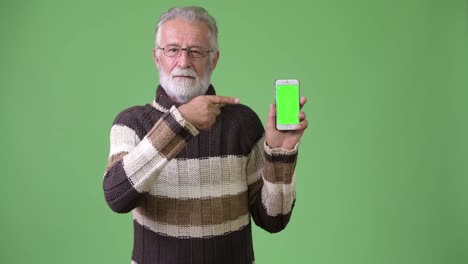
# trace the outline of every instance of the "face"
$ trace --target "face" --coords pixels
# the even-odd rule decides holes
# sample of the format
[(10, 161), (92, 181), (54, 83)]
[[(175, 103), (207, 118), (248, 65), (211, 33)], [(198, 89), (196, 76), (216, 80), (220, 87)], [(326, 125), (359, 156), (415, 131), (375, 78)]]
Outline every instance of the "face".
[[(159, 72), (161, 85), (169, 96), (174, 100), (181, 103), (187, 102), (197, 96), (205, 94), (210, 83), (211, 74), (216, 66), (219, 55), (219, 51), (213, 56), (208, 56), (200, 58), (192, 58), (184, 51), (177, 57), (167, 57), (162, 51), (155, 48), (153, 52), (155, 63)], [(161, 28), (158, 41), (159, 47), (163, 48), (168, 45), (176, 45), (183, 48), (194, 47), (200, 47), (207, 50), (214, 48), (210, 44), (210, 32), (208, 26), (203, 23), (189, 23), (182, 20), (175, 19), (165, 22)]]

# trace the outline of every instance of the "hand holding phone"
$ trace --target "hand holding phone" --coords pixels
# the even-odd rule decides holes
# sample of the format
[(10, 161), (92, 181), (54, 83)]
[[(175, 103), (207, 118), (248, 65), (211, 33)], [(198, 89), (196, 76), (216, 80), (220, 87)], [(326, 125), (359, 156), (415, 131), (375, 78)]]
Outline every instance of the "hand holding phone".
[(295, 79), (280, 79), (275, 81), (276, 93), (276, 128), (279, 130), (297, 130), (300, 122), (298, 114), (300, 110), (300, 99), (299, 84), (299, 80)]

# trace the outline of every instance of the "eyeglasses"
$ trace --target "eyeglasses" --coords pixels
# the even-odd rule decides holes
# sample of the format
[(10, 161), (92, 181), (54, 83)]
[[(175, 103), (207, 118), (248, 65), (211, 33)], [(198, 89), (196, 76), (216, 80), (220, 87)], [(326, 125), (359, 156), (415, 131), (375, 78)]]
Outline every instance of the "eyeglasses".
[(169, 57), (178, 57), (181, 55), (182, 51), (187, 51), (189, 57), (194, 58), (200, 58), (208, 56), (209, 53), (213, 51), (213, 49), (211, 50), (205, 50), (199, 47), (195, 47), (183, 48), (176, 46), (168, 45), (170, 46), (163, 47), (165, 48), (158, 47), (158, 49), (162, 50), (164, 54), (165, 55)]

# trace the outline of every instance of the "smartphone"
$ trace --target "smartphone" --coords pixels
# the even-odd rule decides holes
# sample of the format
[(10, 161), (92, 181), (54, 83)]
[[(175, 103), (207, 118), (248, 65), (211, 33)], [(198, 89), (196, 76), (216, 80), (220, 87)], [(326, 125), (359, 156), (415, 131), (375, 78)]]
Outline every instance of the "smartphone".
[(298, 115), (300, 110), (300, 101), (299, 80), (295, 79), (279, 79), (275, 80), (276, 94), (276, 128), (279, 130), (296, 130), (300, 122)]

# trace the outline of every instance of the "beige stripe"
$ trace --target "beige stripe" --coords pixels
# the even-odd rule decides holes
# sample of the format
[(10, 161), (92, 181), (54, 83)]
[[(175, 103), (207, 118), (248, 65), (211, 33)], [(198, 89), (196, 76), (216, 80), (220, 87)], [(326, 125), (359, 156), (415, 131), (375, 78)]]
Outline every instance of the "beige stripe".
[(122, 159), (123, 159), (124, 156), (128, 154), (128, 152), (123, 152), (112, 155), (109, 159), (108, 162), (108, 163), (105, 169), (105, 173), (103, 174), (106, 174), (111, 167), (116, 163)]
[(265, 181), (262, 190), (262, 202), (266, 209), (268, 215), (272, 216), (276, 216), (281, 214), (284, 215), (291, 211), (293, 202), (295, 198), (295, 178), (293, 175), (293, 181), (289, 184), (275, 184)]
[(137, 209), (139, 213), (143, 215), (148, 219), (155, 221), (172, 225), (191, 226), (198, 226), (215, 225), (234, 220), (243, 215), (248, 213), (247, 191), (237, 195), (217, 198), (201, 199), (180, 200), (169, 198), (147, 195), (144, 204)]
[(245, 170), (247, 157), (231, 156), (226, 157), (214, 157), (207, 159), (192, 159), (182, 160), (174, 159), (170, 161), (161, 173), (157, 180), (157, 184), (153, 185), (149, 192), (152, 195), (180, 199), (198, 199), (210, 197), (220, 197), (224, 195), (236, 195), (247, 190), (246, 174)]
[(247, 184), (251, 184), (261, 179), (263, 172), (264, 161), (264, 157), (263, 144), (265, 137), (263, 136), (254, 146), (252, 150), (249, 154), (248, 156), (247, 173)]
[(177, 237), (196, 238), (218, 236), (226, 234), (235, 231), (237, 231), (248, 225), (250, 220), (250, 215), (248, 214), (243, 215), (238, 218), (234, 220), (225, 222), (221, 224), (216, 225), (198, 226), (187, 226), (171, 225), (154, 221), (145, 217), (145, 216), (140, 214), (137, 210), (133, 210), (133, 219), (142, 225), (148, 228), (154, 232), (173, 237)]
[(276, 148), (271, 148), (266, 144), (266, 140), (264, 143), (264, 149), (267, 154), (271, 156), (274, 155), (293, 155), (297, 153), (298, 149), (299, 142), (295, 145), (293, 149), (289, 150), (290, 149)]
[(165, 113), (170, 110), (168, 110), (168, 109), (159, 104), (154, 100), (153, 99), (152, 106), (155, 108), (159, 111)]
[(158, 153), (151, 144), (146, 137), (145, 137), (139, 145), (130, 153), (126, 155), (123, 159), (123, 166), (127, 176), (131, 181), (134, 187), (140, 192), (147, 192), (155, 182), (157, 176), (168, 162), (166, 158)]
[(153, 158), (159, 154), (154, 148), (151, 144), (146, 137), (145, 137), (135, 149), (127, 155), (123, 159), (125, 171), (126, 171), (127, 175), (133, 175), (138, 171)]
[(110, 132), (110, 150), (109, 157), (116, 154), (123, 152), (131, 152), (140, 142), (139, 138), (134, 130), (126, 126), (122, 125), (113, 125)]
[(268, 191), (268, 193), (273, 194), (281, 194), (290, 195), (290, 194), (295, 192), (295, 186), (296, 178), (295, 180), (295, 175), (294, 173), (293, 178), (290, 184), (272, 183), (271, 183), (267, 181), (263, 181)]
[(172, 106), (170, 110), (169, 110), (171, 114), (179, 124), (189, 130), (191, 134), (195, 136), (199, 134), (199, 131), (190, 123), (183, 118), (181, 114), (175, 106)]
[(267, 160), (265, 160), (264, 167), (264, 179), (272, 183), (283, 183), (287, 184), (291, 183), (294, 172), (295, 164), (295, 162), (293, 163), (271, 162)]

